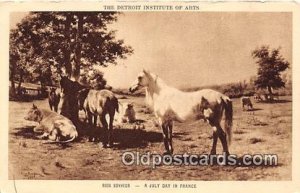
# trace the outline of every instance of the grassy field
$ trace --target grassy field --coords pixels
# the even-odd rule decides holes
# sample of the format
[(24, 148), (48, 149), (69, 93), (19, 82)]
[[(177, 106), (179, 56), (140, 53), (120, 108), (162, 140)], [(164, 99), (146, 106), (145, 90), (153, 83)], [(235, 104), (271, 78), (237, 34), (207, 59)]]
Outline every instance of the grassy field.
[[(75, 179), (86, 180), (90, 179), (115, 180), (291, 180), (292, 146), (292, 106), (291, 97), (281, 97), (282, 101), (273, 104), (259, 103), (254, 104), (255, 111), (242, 111), (239, 99), (233, 99), (234, 109), (233, 139), (230, 148), (230, 152), (239, 156), (246, 154), (260, 154), (269, 153), (278, 155), (278, 166), (269, 167), (255, 166), (244, 167), (230, 166), (159, 166), (155, 169), (145, 166), (126, 166), (121, 163), (121, 154), (126, 151), (138, 151), (142, 154), (148, 151), (152, 153), (164, 153), (161, 130), (155, 126), (153, 115), (148, 112), (142, 97), (132, 97), (120, 100), (133, 102), (139, 119), (145, 120), (145, 130), (134, 130), (132, 125), (126, 124), (120, 129), (115, 129), (115, 147), (111, 149), (103, 149), (99, 144), (87, 141), (85, 136), (67, 146), (52, 144), (43, 144), (43, 140), (38, 140), (32, 130), (34, 124), (23, 119), (27, 110), (31, 107), (32, 102), (10, 102), (9, 111), (9, 179), (39, 179), (43, 180), (58, 179)], [(212, 130), (207, 123), (200, 121), (188, 123), (176, 123), (174, 130), (174, 153), (194, 153), (198, 154), (210, 152)], [(47, 100), (33, 101), (39, 107), (49, 109)], [(218, 153), (222, 151), (220, 142), (218, 142)]]

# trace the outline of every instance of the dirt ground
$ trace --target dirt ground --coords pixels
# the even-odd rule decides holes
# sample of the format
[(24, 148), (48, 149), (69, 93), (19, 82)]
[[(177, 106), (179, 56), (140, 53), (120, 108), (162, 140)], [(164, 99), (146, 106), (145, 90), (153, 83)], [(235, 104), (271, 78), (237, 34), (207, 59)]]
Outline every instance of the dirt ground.
[[(145, 130), (133, 130), (133, 125), (125, 124), (122, 128), (114, 130), (115, 141), (116, 145), (111, 149), (104, 149), (99, 144), (87, 141), (85, 135), (75, 142), (64, 146), (53, 144), (43, 144), (43, 140), (37, 139), (32, 129), (34, 124), (23, 119), (27, 110), (31, 107), (32, 102), (9, 102), (9, 121), (10, 125), (9, 132), (9, 179), (23, 179), (56, 180), (60, 179), (69, 180), (89, 180), (93, 179), (102, 180), (291, 180), (292, 148), (292, 97), (281, 97), (281, 101), (273, 104), (261, 103), (254, 103), (254, 111), (243, 111), (239, 99), (233, 99), (234, 109), (233, 139), (230, 148), (230, 153), (240, 156), (244, 154), (260, 154), (269, 153), (278, 155), (278, 166), (267, 167), (259, 166), (240, 167), (236, 166), (159, 166), (153, 169), (148, 166), (126, 166), (121, 163), (121, 154), (126, 151), (137, 151), (141, 154), (149, 151), (153, 153), (164, 153), (161, 130), (155, 126), (153, 115), (148, 113), (143, 98), (133, 97), (120, 100), (134, 102), (134, 107), (137, 113), (137, 118), (144, 120)], [(188, 123), (176, 123), (174, 129), (174, 153), (210, 153), (212, 130), (207, 123), (200, 121)], [(39, 107), (49, 109), (47, 100), (33, 101)], [(219, 141), (217, 150), (220, 154), (222, 149)]]

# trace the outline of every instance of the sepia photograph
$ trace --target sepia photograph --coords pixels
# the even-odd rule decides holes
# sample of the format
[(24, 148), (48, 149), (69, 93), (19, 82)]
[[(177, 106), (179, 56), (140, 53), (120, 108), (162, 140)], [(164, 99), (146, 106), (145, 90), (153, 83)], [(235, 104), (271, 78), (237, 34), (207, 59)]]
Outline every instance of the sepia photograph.
[[(123, 180), (135, 182), (139, 180), (184, 182), (209, 181), (293, 181), (293, 118), (293, 72), (294, 66), (293, 13), (285, 11), (199, 11), (199, 6), (184, 6), (178, 11), (164, 11), (175, 7), (151, 7), (152, 11), (130, 11), (130, 9), (151, 9), (147, 7), (125, 7), (109, 7), (105, 10), (97, 11), (35, 11), (9, 11), (8, 44), (8, 111), (8, 180), (78, 180), (82, 181), (101, 180), (116, 182)], [(165, 184), (165, 188), (198, 188), (194, 183)], [(101, 188), (128, 188), (129, 184), (100, 183)], [(164, 188), (159, 185), (140, 183), (134, 188)]]

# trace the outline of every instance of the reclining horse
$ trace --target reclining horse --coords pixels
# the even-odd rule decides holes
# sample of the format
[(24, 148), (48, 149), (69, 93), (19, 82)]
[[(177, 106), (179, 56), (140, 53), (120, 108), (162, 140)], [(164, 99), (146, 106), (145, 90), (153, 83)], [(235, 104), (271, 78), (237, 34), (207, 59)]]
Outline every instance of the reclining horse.
[[(210, 124), (213, 129), (213, 142), (211, 152), (211, 154), (216, 154), (216, 147), (218, 138), (220, 138), (223, 147), (223, 151), (227, 154), (229, 154), (228, 145), (231, 141), (232, 133), (232, 119), (233, 115), (232, 102), (230, 98), (216, 91), (209, 89), (205, 89), (193, 92), (184, 92), (168, 86), (165, 82), (156, 75), (145, 70), (138, 75), (137, 79), (129, 89), (130, 93), (145, 87), (146, 92), (146, 101), (151, 108), (152, 108), (158, 123), (163, 132), (164, 143), (167, 153), (172, 154), (173, 150), (172, 139), (173, 121), (184, 122), (190, 120), (195, 120), (204, 119)], [(225, 111), (225, 124), (224, 131), (220, 124), (222, 119), (223, 111)]]
[[(28, 111), (26, 116), (23, 119), (40, 123), (34, 128), (34, 132), (41, 133), (43, 134), (37, 138), (39, 138), (43, 139), (44, 138), (52, 140), (53, 141), (48, 143), (66, 143), (74, 141), (78, 136), (78, 133), (75, 126), (74, 125), (69, 119), (55, 112), (38, 108), (37, 106), (33, 104), (32, 108)], [(60, 140), (62, 139), (67, 139), (65, 140)]]

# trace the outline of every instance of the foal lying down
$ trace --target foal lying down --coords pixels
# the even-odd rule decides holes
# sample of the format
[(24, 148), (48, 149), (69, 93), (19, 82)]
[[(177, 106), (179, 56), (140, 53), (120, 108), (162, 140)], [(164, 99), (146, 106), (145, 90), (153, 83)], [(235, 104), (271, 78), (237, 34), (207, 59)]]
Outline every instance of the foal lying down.
[[(78, 133), (75, 126), (74, 125), (69, 119), (55, 112), (38, 108), (38, 107), (33, 104), (32, 108), (28, 111), (27, 115), (23, 119), (40, 123), (34, 128), (34, 132), (40, 133), (44, 133), (38, 138), (44, 138), (52, 140), (50, 143), (67, 143), (73, 141), (77, 136), (78, 138)], [(64, 140), (66, 141), (62, 141), (62, 139)]]

